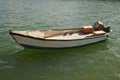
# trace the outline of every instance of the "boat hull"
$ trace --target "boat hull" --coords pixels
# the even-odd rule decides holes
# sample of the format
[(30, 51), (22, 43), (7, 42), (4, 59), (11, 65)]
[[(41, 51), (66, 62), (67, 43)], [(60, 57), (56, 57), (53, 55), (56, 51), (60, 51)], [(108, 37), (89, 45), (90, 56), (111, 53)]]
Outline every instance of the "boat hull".
[(50, 49), (48, 48), (53, 49), (66, 48), (77, 47), (91, 44), (103, 41), (107, 39), (108, 38), (104, 35), (95, 36), (83, 39), (77, 39), (73, 40), (75, 39), (71, 40), (54, 40), (48, 39), (36, 38), (28, 36), (20, 35), (21, 34), (10, 33), (11, 35), (17, 43), (18, 43), (22, 46), (26, 48), (46, 48)]

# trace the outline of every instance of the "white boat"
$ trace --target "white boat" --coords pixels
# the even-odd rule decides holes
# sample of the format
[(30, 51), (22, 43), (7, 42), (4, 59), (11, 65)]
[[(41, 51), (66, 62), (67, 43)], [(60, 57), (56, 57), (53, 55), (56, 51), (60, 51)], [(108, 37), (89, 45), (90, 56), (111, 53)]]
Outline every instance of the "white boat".
[[(109, 31), (104, 31), (107, 29), (108, 30), (108, 29), (108, 28), (100, 29), (101, 30), (94, 30), (92, 27), (94, 26), (88, 26), (86, 27), (78, 28), (62, 29), (45, 30), (35, 30), (19, 31), (15, 31), (9, 30), (10, 35), (12, 36), (15, 41), (21, 45), (26, 48), (52, 48), (50, 49), (55, 48), (53, 49), (60, 48), (66, 48), (77, 47), (86, 45), (95, 43), (99, 42), (104, 41), (107, 39), (108, 33)], [(109, 29), (109, 30), (111, 29), (109, 28)]]

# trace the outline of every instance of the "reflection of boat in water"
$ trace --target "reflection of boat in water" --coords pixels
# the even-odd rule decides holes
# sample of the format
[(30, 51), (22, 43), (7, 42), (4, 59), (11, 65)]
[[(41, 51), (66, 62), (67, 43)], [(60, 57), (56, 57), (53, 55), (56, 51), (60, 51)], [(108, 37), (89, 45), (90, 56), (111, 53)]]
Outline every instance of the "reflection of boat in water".
[[(41, 71), (39, 72), (44, 71), (41, 73), (47, 73), (51, 74), (50, 72), (51, 70), (56, 72), (56, 68), (58, 71), (58, 73), (60, 69), (60, 72), (62, 67), (63, 72), (68, 68), (72, 67), (73, 68), (72, 66), (73, 64), (75, 69), (75, 66), (81, 66), (81, 65), (85, 67), (86, 65), (84, 64), (87, 64), (94, 65), (90, 63), (93, 62), (95, 62), (96, 64), (97, 60), (101, 60), (101, 55), (102, 54), (98, 54), (102, 52), (101, 51), (106, 51), (108, 50), (107, 45), (107, 40), (106, 42), (100, 43), (93, 45), (82, 47), (73, 48), (61, 49), (49, 49), (51, 50), (47, 49), (49, 50), (43, 49), (30, 49), (26, 48), (20, 51), (15, 54), (14, 55), (16, 62), (15, 66), (17, 67), (18, 72), (20, 72), (21, 68), (25, 68), (25, 72), (29, 71), (28, 70), (28, 68), (31, 72), (32, 70), (31, 74), (32, 72), (37, 71)], [(104, 52), (102, 53), (106, 54)], [(100, 59), (98, 59), (99, 57)]]
[[(55, 77), (61, 74), (63, 76), (69, 76), (66, 74), (73, 73), (73, 70), (75, 74), (77, 71), (75, 70), (80, 70), (78, 73), (82, 71), (81, 70), (84, 70), (91, 68), (91, 64), (93, 68), (98, 64), (105, 60), (104, 57), (107, 55), (103, 52), (100, 51), (107, 51), (107, 45), (108, 41), (105, 41), (105, 42), (92, 45), (83, 47), (72, 48), (62, 49), (52, 49), (48, 50), (44, 49), (30, 49), (26, 48), (16, 53), (13, 58), (15, 61), (14, 68), (16, 68), (12, 70), (18, 74), (16, 75), (20, 75), (15, 79), (19, 79), (23, 77), (23, 74), (20, 73), (23, 73), (28, 76), (27, 77), (28, 78), (25, 78), (30, 80), (31, 78), (30, 76), (33, 75), (31, 76), (35, 77), (34, 79), (44, 79), (46, 80), (50, 78), (49, 76), (53, 76), (51, 78), (52, 80), (54, 76)], [(39, 78), (36, 78), (36, 75), (39, 77)], [(107, 54), (108, 56), (110, 55), (108, 54)], [(15, 74), (14, 76), (16, 76)], [(27, 75), (31, 75), (29, 76)], [(96, 70), (96, 67), (95, 68)]]
[(15, 41), (24, 47), (31, 48), (66, 48), (75, 47), (91, 44), (98, 42), (103, 41), (107, 39), (108, 32), (110, 31), (110, 27), (106, 28), (104, 28), (102, 23), (101, 22), (97, 22), (94, 26), (87, 26), (80, 28), (76, 28), (64, 29), (48, 30), (43, 30), (21, 31), (14, 31), (10, 30), (10, 32), (9, 32)]

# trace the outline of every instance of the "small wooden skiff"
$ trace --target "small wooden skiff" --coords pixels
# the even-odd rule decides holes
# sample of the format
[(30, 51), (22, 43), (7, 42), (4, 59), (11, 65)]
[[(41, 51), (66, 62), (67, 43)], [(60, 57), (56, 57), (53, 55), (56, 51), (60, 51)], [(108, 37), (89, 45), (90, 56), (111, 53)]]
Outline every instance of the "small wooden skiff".
[[(12, 36), (15, 41), (24, 47), (29, 48), (66, 48), (75, 47), (91, 44), (103, 41), (107, 39), (108, 33), (106, 30), (105, 32), (106, 28), (98, 30), (96, 30), (92, 27), (94, 26), (86, 26), (88, 27), (76, 28), (65, 29), (43, 30), (35, 30), (19, 31), (15, 31), (9, 30), (10, 35)], [(109, 29), (110, 31), (110, 28)]]

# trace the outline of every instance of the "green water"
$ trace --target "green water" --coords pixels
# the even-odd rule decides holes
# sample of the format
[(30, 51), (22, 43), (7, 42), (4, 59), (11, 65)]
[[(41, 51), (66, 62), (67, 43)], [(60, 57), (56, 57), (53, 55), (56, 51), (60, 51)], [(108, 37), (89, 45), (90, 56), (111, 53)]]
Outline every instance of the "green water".
[[(120, 1), (118, 0), (0, 0), (0, 80), (120, 80)], [(104, 42), (91, 45), (77, 48), (66, 49), (56, 50), (52, 50), (30, 49), (25, 49), (19, 45), (12, 39), (8, 33), (9, 28), (10, 29), (15, 30), (23, 30), (52, 29), (69, 28), (80, 27), (84, 25), (92, 25), (92, 24), (97, 21), (101, 21), (103, 22), (105, 26), (111, 26), (113, 31), (108, 35), (110, 36), (108, 40)]]

